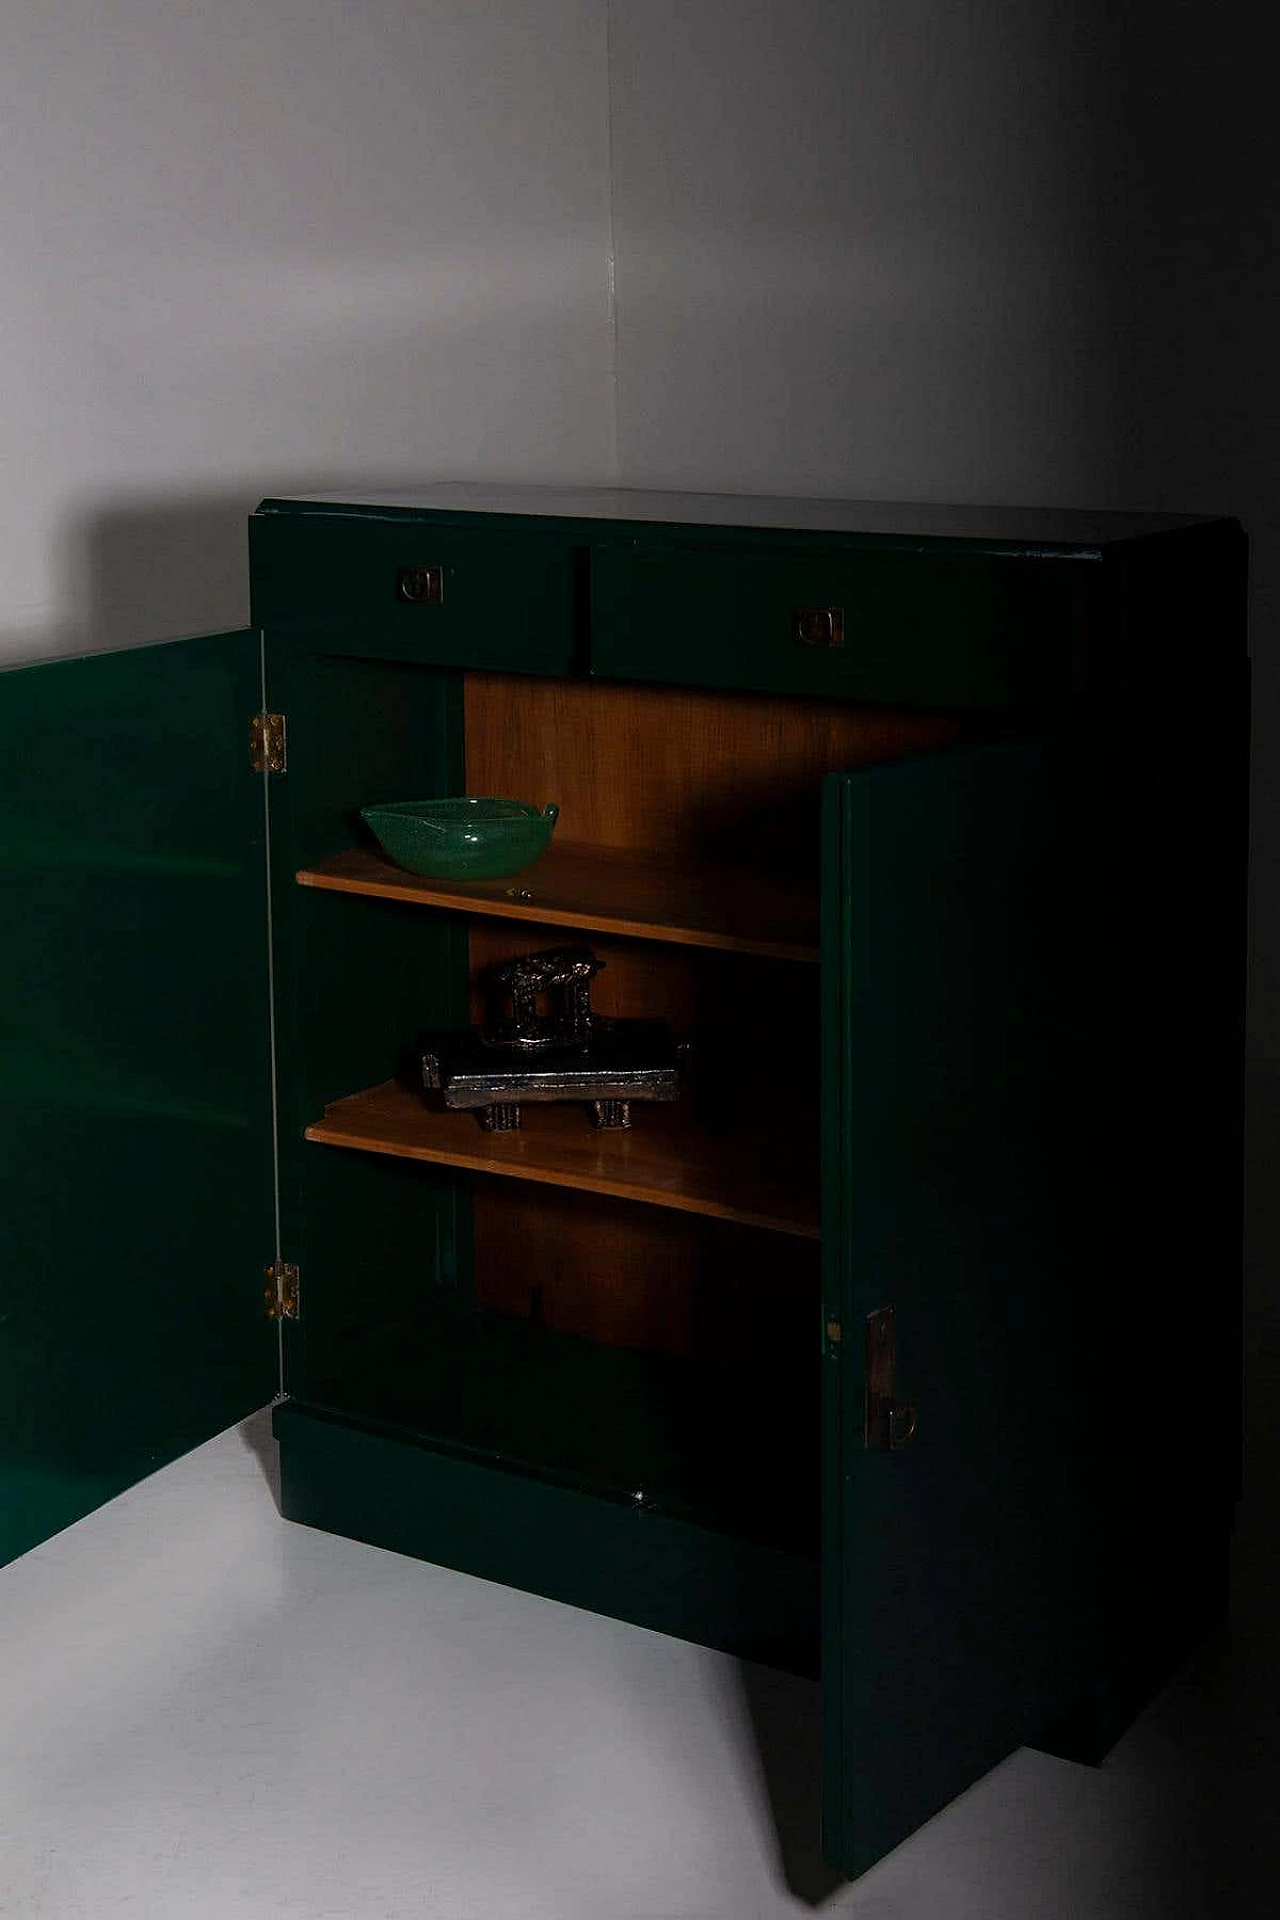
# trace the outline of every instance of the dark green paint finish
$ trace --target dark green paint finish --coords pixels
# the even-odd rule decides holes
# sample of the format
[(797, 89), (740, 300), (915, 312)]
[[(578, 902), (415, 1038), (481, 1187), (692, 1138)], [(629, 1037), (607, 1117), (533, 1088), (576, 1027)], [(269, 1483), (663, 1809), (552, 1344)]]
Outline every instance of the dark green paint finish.
[[(1076, 1153), (1082, 1042), (1079, 814), (1088, 811), (1087, 740), (1076, 740), (1064, 764), (1057, 744), (1008, 742), (910, 759), (827, 781), (824, 832), (825, 1157), (823, 1222), (827, 1318), (840, 1320), (844, 1339), (826, 1357), (824, 1560), (825, 1851), (849, 1875), (863, 1870), (1019, 1744), (1030, 1741), (1080, 1695), (1096, 1645), (1097, 1594), (1088, 1546), (1097, 1461), (1088, 1442), (1087, 1254), (1093, 1199)], [(892, 1454), (863, 1446), (863, 1352), (867, 1315), (887, 1305), (896, 1309), (899, 1394), (919, 1408), (916, 1440)]]
[(282, 1509), (286, 1517), (732, 1653), (802, 1673), (813, 1673), (816, 1659), (817, 1571), (813, 1561), (655, 1512), (636, 1511), (624, 1503), (444, 1453), (362, 1427), (349, 1426), (288, 1402), (273, 1416), (281, 1451)]
[(495, 532), (533, 532), (547, 538), (586, 544), (606, 533), (624, 540), (767, 541), (811, 548), (819, 525), (822, 539), (847, 546), (966, 551), (1053, 557), (1063, 554), (1100, 556), (1167, 533), (1180, 543), (1191, 531), (1236, 524), (1206, 516), (940, 503), (803, 499), (612, 488), (566, 489), (519, 485), (473, 488), (445, 483), (379, 500), (355, 492), (345, 501), (332, 496), (263, 499), (257, 515), (444, 526), (483, 526)]
[[(499, 534), (483, 526), (425, 526), (357, 520), (257, 515), (250, 522), (253, 620), (265, 631), (328, 639), (347, 652), (445, 666), (565, 675), (573, 670), (578, 639), (578, 566), (573, 548), (523, 533)], [(397, 580), (404, 568), (440, 568), (444, 590), (440, 604), (413, 604), (400, 597)]]
[[(1042, 1729), (1032, 1742), (1038, 1749), (1079, 1764), (1100, 1765), (1138, 1716), (1174, 1677), (1200, 1642), (1226, 1620), (1230, 1580), (1230, 1527), (1227, 1515), (1219, 1512), (1210, 1532), (1200, 1533), (1175, 1529), (1157, 1539), (1154, 1572), (1133, 1580), (1130, 1554), (1105, 1563), (1105, 1625), (1092, 1677), (1065, 1715)], [(1133, 1543), (1139, 1550), (1148, 1543), (1135, 1526)]]
[(397, 1075), (416, 1032), (427, 1026), (457, 1024), (467, 1018), (466, 935), (461, 920), (400, 903), (299, 887), (296, 871), (344, 848), (372, 842), (358, 810), (383, 799), (453, 793), (463, 786), (460, 674), (423, 665), (346, 655), (304, 638), (271, 632), (265, 639), (269, 704), (288, 716), (289, 772), (271, 783), (271, 848), (283, 1248), (302, 1273), (304, 1314), (285, 1328), (285, 1387), (295, 1394), (336, 1369), (342, 1357), (403, 1312), (425, 1285), (460, 1282), (457, 1236), (467, 1230), (456, 1181), (423, 1179), (420, 1169), (361, 1156), (328, 1154), (302, 1137), (330, 1101)]
[[(731, 688), (814, 698), (978, 710), (1033, 710), (1077, 696), (1086, 673), (1096, 560), (927, 551), (772, 548), (755, 538), (737, 548), (689, 544), (599, 545), (592, 554), (591, 670), (605, 677)], [(840, 608), (843, 643), (829, 647), (798, 644), (794, 634), (798, 609)]]
[[(1101, 575), (1152, 555), (1156, 568), (1177, 573), (1183, 553), (1241, 537), (1229, 520), (846, 503), (847, 528), (816, 533), (785, 526), (696, 523), (688, 517), (700, 496), (669, 495), (672, 519), (627, 520), (625, 491), (605, 495), (601, 517), (520, 511), (480, 512), (423, 504), (403, 507), (320, 501), (265, 500), (251, 522), (255, 617), (263, 626), (336, 634), (348, 649), (454, 665), (608, 677), (994, 712), (1041, 711), (1083, 698), (1110, 698), (1132, 674), (1124, 636), (1114, 629)], [(826, 603), (845, 609), (845, 644), (831, 652), (792, 644), (795, 608)], [(395, 573), (403, 564), (445, 565), (445, 600), (439, 608), (396, 603)]]
[(273, 1256), (263, 785), (248, 769), (248, 720), (260, 702), (256, 637), (236, 633), (10, 671), (0, 676), (0, 871), (6, 900), (0, 982), (0, 1560), (20, 1553), (270, 1398), (277, 1383), (277, 1342), (262, 1310), (262, 1268)]
[[(328, 1380), (313, 1382), (304, 1399), (313, 1408), (397, 1431), (453, 1453), (696, 1522), (700, 1527), (756, 1539), (816, 1559), (818, 1543), (817, 1384), (811, 1365), (777, 1364), (767, 1376), (742, 1375), (621, 1347), (601, 1346), (523, 1318), (476, 1311), (458, 1293), (422, 1285), (416, 1304)], [(354, 1156), (317, 1147), (325, 1159), (316, 1178), (325, 1186)], [(433, 1169), (409, 1167), (422, 1187), (441, 1177)]]
[(1089, 1686), (1072, 1717), (1073, 1740), (1052, 1731), (1050, 1749), (1097, 1759), (1226, 1607), (1225, 1556), (1240, 1479), (1244, 1003), (1249, 677), (1245, 646), (1246, 548), (1238, 527), (1196, 529), (1166, 551), (1153, 541), (1116, 562), (1112, 591), (1117, 647), (1133, 664), (1133, 695), (1098, 724), (1091, 739), (1090, 780), (1106, 797), (1106, 815), (1095, 832), (1090, 878), (1097, 924), (1108, 929), (1104, 979), (1094, 987), (1091, 1036), (1101, 1092), (1088, 1111), (1089, 1189), (1100, 1232), (1090, 1264), (1091, 1298), (1106, 1305), (1090, 1372), (1092, 1404), (1125, 1408), (1125, 1443), (1112, 1451), (1090, 1535), (1105, 1592), (1099, 1648)]
[[(1153, 541), (1116, 562), (1115, 601), (1124, 648), (1145, 670), (1141, 695), (1115, 715), (1107, 746), (1112, 772), (1112, 821), (1106, 844), (1112, 895), (1124, 908), (1127, 938), (1116, 954), (1108, 1016), (1125, 1065), (1127, 1100), (1108, 1107), (1110, 1163), (1121, 1170), (1130, 1202), (1123, 1215), (1123, 1255), (1134, 1278), (1125, 1306), (1130, 1340), (1139, 1334), (1150, 1362), (1141, 1379), (1133, 1472), (1147, 1482), (1143, 1527), (1129, 1523), (1114, 1546), (1133, 1590), (1163, 1578), (1150, 1535), (1177, 1515), (1208, 1515), (1220, 1526), (1240, 1492), (1244, 1125), (1250, 680), (1247, 652), (1247, 544), (1240, 528), (1230, 523), (1190, 534), (1169, 554)], [(1194, 1373), (1200, 1417), (1185, 1421), (1183, 1381)], [(1125, 1106), (1144, 1112), (1140, 1131), (1123, 1124)]]

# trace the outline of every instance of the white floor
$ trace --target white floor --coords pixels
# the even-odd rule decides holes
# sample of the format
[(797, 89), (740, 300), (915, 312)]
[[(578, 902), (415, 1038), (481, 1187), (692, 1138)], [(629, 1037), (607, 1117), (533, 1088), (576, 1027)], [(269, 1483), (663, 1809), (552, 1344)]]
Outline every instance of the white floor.
[(1280, 1642), (1257, 1627), (1236, 1626), (1211, 1643), (1098, 1772), (1021, 1751), (854, 1886), (834, 1882), (816, 1860), (817, 1689), (660, 1636), (280, 1521), (270, 1487), (271, 1443), (262, 1417), (212, 1442), (0, 1573), (0, 1914), (47, 1920), (759, 1920), (814, 1912), (893, 1920), (1206, 1920), (1280, 1908)]

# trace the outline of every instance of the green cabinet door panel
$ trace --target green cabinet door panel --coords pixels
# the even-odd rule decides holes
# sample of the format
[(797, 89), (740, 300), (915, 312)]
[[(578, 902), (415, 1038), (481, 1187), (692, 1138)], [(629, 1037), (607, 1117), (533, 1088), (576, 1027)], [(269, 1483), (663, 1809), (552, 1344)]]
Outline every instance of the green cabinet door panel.
[(343, 651), (441, 666), (567, 675), (574, 665), (578, 562), (566, 540), (443, 523), (271, 512), (269, 504), (250, 520), (253, 619), (260, 629), (334, 641)]
[(282, 1328), (285, 1387), (294, 1398), (339, 1369), (345, 1352), (410, 1307), (424, 1284), (457, 1276), (456, 1240), (470, 1218), (461, 1183), (446, 1174), (380, 1155), (337, 1152), (305, 1141), (305, 1128), (322, 1117), (327, 1102), (388, 1079), (402, 1068), (414, 1036), (425, 1027), (461, 1025), (469, 1018), (467, 934), (460, 917), (427, 911), (414, 904), (330, 892), (296, 884), (295, 873), (349, 847), (372, 844), (359, 810), (373, 801), (464, 792), (462, 674), (454, 670), (330, 650), (299, 635), (275, 632), (264, 647), (267, 704), (288, 717), (288, 774), (269, 783), (280, 1164), (281, 1242), (288, 1260), (301, 1266), (305, 1311)]
[[(1084, 1433), (1089, 1374), (1082, 1350), (1086, 1281), (1074, 1250), (1086, 1237), (1091, 1199), (1072, 1137), (1081, 1036), (1076, 865), (1069, 858), (1052, 745), (1006, 742), (933, 754), (828, 779), (824, 799), (824, 1589), (825, 1851), (847, 1875), (859, 1873), (1020, 1744), (1034, 1741), (1081, 1693), (1090, 1657), (1094, 1599), (1088, 1551), (1091, 1471)], [(915, 1409), (916, 1436), (896, 1451), (866, 1446), (864, 1388), (868, 1316), (895, 1310), (897, 1397)], [(1077, 749), (1073, 834), (1081, 834), (1087, 750)]]
[(262, 1311), (262, 1269), (274, 1255), (262, 778), (248, 768), (248, 721), (260, 702), (257, 638), (243, 631), (0, 673), (0, 1243), (0, 1561), (13, 1557), (273, 1396), (278, 1379), (276, 1334)]
[(591, 556), (591, 667), (599, 676), (731, 688), (828, 699), (992, 711), (1040, 709), (1078, 693), (1089, 671), (1091, 608), (1101, 569), (1094, 558), (877, 549), (805, 549), (638, 542), (597, 545)]

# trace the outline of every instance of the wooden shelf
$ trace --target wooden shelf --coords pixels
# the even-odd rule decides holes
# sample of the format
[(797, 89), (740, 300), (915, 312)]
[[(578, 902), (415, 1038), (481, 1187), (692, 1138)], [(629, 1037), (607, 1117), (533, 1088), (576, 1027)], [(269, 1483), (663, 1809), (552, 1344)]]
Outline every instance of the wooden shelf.
[(475, 914), (812, 963), (819, 960), (817, 886), (792, 877), (714, 867), (688, 867), (653, 856), (566, 842), (553, 845), (534, 867), (510, 879), (482, 882), (437, 881), (407, 874), (368, 850), (350, 850), (296, 874), (302, 886), (396, 899)]
[(418, 1095), (391, 1081), (328, 1105), (323, 1121), (306, 1129), (307, 1140), (464, 1168), (484, 1173), (606, 1194), (814, 1239), (819, 1235), (817, 1199), (813, 1189), (818, 1156), (784, 1116), (771, 1137), (763, 1126), (756, 1135), (725, 1137), (700, 1128), (682, 1103), (636, 1106), (633, 1128), (616, 1132), (596, 1130), (580, 1106), (526, 1106), (519, 1131), (486, 1133), (475, 1114), (431, 1109)]

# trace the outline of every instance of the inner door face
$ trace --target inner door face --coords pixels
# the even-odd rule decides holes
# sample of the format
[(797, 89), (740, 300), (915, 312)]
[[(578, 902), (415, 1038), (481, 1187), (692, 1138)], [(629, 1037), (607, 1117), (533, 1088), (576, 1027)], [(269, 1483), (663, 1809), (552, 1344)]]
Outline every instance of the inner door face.
[(0, 676), (0, 858), (5, 904), (0, 976), (0, 1560), (11, 1558), (272, 1397), (278, 1381), (277, 1340), (263, 1309), (263, 1269), (274, 1253), (262, 778), (250, 769), (248, 724), (260, 701), (257, 639), (246, 631), (9, 671)]

